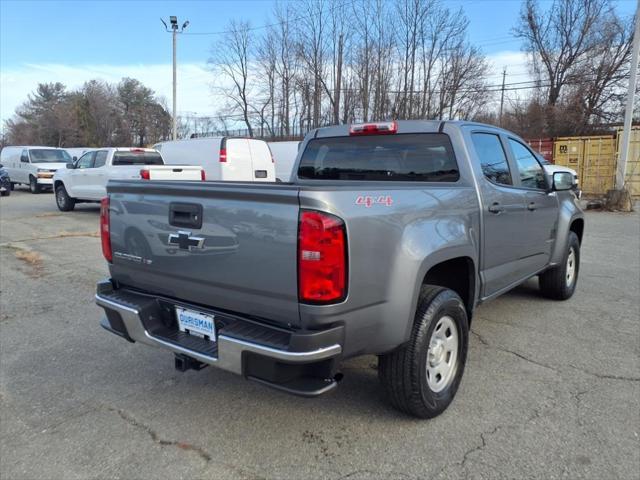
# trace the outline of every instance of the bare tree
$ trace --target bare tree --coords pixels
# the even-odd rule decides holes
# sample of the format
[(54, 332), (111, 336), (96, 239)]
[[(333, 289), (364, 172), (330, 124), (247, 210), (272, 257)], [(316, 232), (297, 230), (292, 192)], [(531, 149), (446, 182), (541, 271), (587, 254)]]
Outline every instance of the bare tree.
[(15, 117), (5, 122), (8, 140), (14, 144), (36, 144), (62, 147), (85, 146), (103, 147), (118, 144), (130, 144), (134, 142), (141, 146), (167, 138), (170, 127), (170, 116), (163, 102), (156, 98), (154, 92), (143, 85), (138, 80), (125, 78), (116, 87), (105, 82), (94, 80), (85, 83), (82, 88), (68, 92), (63, 84), (40, 84), (36, 90), (17, 111)]
[(596, 46), (581, 67), (577, 76), (581, 81), (570, 87), (572, 101), (580, 106), (580, 117), (577, 122), (579, 131), (583, 131), (590, 121), (605, 122), (620, 120), (624, 98), (624, 85), (629, 74), (628, 66), (630, 62), (632, 37), (634, 23), (632, 18), (626, 23), (611, 10), (602, 20), (595, 30), (597, 41)]
[(221, 87), (227, 97), (231, 102), (235, 111), (239, 111), (248, 131), (249, 136), (253, 137), (253, 130), (250, 120), (250, 113), (252, 109), (250, 103), (251, 87), (249, 83), (250, 65), (253, 42), (249, 22), (241, 22), (231, 21), (230, 28), (218, 44), (214, 46), (209, 63), (216, 74), (220, 71), (225, 78), (231, 82), (231, 87)]
[[(305, 15), (298, 20), (299, 30), (299, 36), (298, 49), (301, 60), (306, 70), (304, 75), (312, 79), (311, 90), (311, 102), (312, 102), (310, 127), (314, 128), (320, 125), (322, 110), (324, 65), (326, 52), (326, 40), (325, 42), (327, 4), (326, 0), (305, 0), (304, 9)], [(308, 95), (303, 95), (304, 100)]]
[(524, 41), (524, 49), (529, 55), (532, 70), (539, 80), (542, 90), (546, 93), (547, 119), (546, 134), (553, 136), (568, 131), (577, 133), (585, 129), (590, 119), (595, 118), (604, 119), (608, 117), (605, 107), (615, 100), (617, 88), (624, 73), (624, 67), (629, 58), (631, 29), (618, 18), (609, 0), (555, 0), (547, 11), (542, 11), (536, 0), (527, 0), (523, 5), (518, 25), (513, 32)]
[(515, 35), (523, 40), (525, 50), (530, 54), (535, 73), (541, 77), (548, 85), (547, 105), (555, 105), (559, 99), (563, 87), (573, 79), (572, 75), (588, 53), (595, 48), (594, 26), (598, 24), (602, 14), (608, 10), (608, 0), (555, 0), (548, 12), (541, 12), (536, 0), (525, 0), (520, 17), (520, 23), (514, 30)]

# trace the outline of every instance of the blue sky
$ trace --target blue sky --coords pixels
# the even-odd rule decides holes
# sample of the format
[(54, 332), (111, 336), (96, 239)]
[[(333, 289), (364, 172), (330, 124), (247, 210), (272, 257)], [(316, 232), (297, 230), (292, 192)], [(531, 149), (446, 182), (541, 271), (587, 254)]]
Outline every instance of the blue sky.
[[(253, 1), (140, 1), (93, 0), (56, 1), (0, 0), (0, 117), (3, 121), (10, 116), (15, 108), (40, 81), (61, 81), (73, 88), (93, 77), (115, 82), (122, 76), (136, 76), (169, 100), (171, 89), (171, 37), (163, 28), (159, 18), (177, 15), (180, 22), (189, 19), (188, 34), (179, 37), (179, 110), (183, 112), (212, 113), (218, 104), (216, 98), (210, 94), (210, 83), (214, 80), (205, 67), (212, 44), (220, 35), (194, 35), (203, 32), (214, 32), (226, 30), (231, 19), (249, 20), (256, 27), (273, 21), (270, 16), (274, 2), (270, 0)], [(519, 43), (509, 35), (516, 22), (521, 4), (520, 0), (446, 0), (446, 4), (453, 8), (462, 7), (470, 22), (469, 34), (471, 41), (481, 47), (494, 65), (497, 83), (502, 66), (507, 65), (514, 81), (526, 75)], [(635, 6), (635, 0), (619, 0), (616, 5), (621, 13), (631, 15)]]

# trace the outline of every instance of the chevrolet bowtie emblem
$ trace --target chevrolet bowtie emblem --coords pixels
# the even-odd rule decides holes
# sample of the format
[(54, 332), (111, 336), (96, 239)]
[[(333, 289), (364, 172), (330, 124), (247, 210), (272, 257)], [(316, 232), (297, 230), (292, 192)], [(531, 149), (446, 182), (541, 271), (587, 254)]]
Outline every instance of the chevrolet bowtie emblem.
[(204, 243), (205, 239), (203, 237), (191, 236), (191, 232), (183, 231), (178, 231), (178, 234), (170, 234), (168, 238), (168, 243), (173, 245), (177, 245), (180, 249), (185, 250), (201, 249), (204, 247)]

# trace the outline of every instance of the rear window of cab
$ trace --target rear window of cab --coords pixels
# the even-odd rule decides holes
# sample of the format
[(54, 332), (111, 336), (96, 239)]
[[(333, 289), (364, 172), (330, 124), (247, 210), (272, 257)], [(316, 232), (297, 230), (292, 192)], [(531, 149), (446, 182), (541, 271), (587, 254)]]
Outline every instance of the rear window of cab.
[(314, 139), (309, 141), (302, 155), (298, 170), (298, 178), (303, 179), (342, 180), (397, 181), (453, 182), (459, 180), (459, 171), (450, 140), (446, 134), (438, 133), (420, 133), (413, 134), (372, 135), (324, 138)]
[(158, 152), (142, 151), (131, 150), (133, 151), (118, 151), (114, 153), (112, 164), (115, 166), (130, 165), (163, 165), (163, 160), (161, 156)]

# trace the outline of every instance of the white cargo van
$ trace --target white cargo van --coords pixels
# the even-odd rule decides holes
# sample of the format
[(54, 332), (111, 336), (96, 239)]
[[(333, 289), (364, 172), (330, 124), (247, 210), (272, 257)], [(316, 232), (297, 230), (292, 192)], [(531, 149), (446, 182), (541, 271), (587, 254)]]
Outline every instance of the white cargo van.
[(161, 142), (152, 147), (160, 152), (167, 165), (198, 165), (204, 168), (207, 180), (238, 181), (252, 181), (275, 182), (275, 170), (273, 160), (267, 143), (261, 140), (245, 138), (214, 137), (210, 138), (197, 138), (185, 140)]
[(292, 171), (298, 152), (300, 141), (282, 141), (280, 142), (267, 142), (275, 162), (275, 174), (277, 179), (283, 182), (288, 182), (290, 179)]
[(24, 184), (29, 186), (31, 193), (39, 193), (44, 188), (52, 188), (53, 184), (53, 175), (59, 169), (66, 168), (66, 164), (72, 162), (72, 159), (65, 149), (40, 146), (8, 146), (3, 148), (0, 154), (0, 163), (3, 164), (9, 174), (12, 184)]

